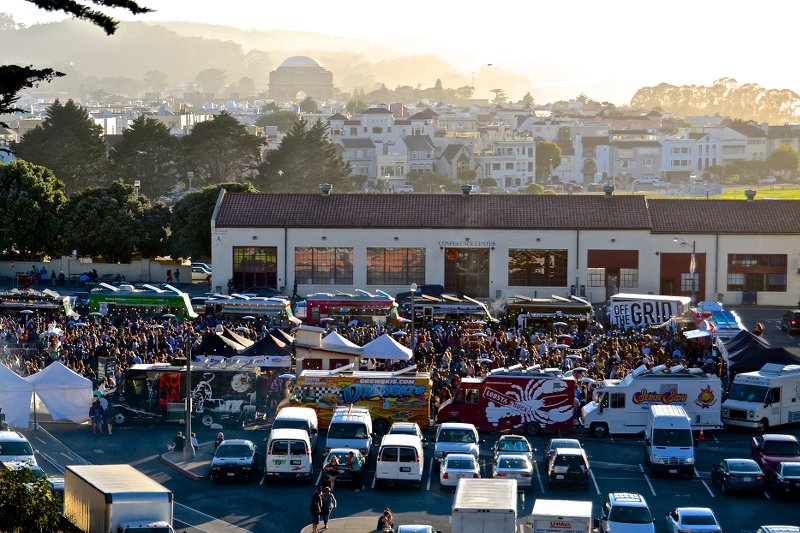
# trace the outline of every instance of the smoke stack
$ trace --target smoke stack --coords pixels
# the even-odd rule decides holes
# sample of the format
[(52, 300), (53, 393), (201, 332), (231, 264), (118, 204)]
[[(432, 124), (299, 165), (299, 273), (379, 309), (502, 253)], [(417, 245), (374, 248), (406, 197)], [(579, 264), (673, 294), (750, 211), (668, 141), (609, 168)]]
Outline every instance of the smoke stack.
[(607, 184), (603, 187), (603, 191), (605, 195), (605, 197), (609, 198), (612, 197), (614, 190), (614, 186)]
[(756, 190), (750, 189), (745, 189), (744, 193), (748, 201), (752, 202), (754, 199), (756, 195)]
[(327, 196), (331, 193), (333, 188), (331, 184), (327, 183), (323, 183), (318, 186), (323, 196)]
[(473, 187), (469, 184), (462, 184), (460, 187), (463, 196), (469, 196)]

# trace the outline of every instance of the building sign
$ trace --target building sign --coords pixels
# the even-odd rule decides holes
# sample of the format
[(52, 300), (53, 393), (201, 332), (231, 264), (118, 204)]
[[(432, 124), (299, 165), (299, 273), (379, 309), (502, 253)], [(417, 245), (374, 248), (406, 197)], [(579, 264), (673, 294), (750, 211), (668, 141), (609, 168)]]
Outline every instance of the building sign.
[(650, 391), (643, 389), (633, 394), (632, 400), (634, 404), (655, 404), (674, 405), (672, 404), (683, 405), (687, 403), (687, 394), (679, 393), (678, 390), (674, 388), (665, 392)]
[(458, 247), (479, 248), (483, 247), (486, 248), (495, 247), (496, 243), (493, 241), (439, 241), (439, 247)]
[(637, 328), (649, 325), (655, 325), (662, 324), (674, 316), (679, 316), (679, 301), (657, 300), (634, 300), (632, 301), (612, 301), (610, 308), (610, 317), (611, 325), (624, 329), (629, 328)]

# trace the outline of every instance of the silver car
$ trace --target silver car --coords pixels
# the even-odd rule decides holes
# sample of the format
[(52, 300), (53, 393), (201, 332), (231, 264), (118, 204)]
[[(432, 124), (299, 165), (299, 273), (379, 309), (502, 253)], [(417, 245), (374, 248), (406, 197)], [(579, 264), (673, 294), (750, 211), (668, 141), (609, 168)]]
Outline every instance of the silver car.
[(532, 487), (533, 469), (534, 467), (532, 463), (527, 457), (521, 455), (507, 454), (501, 454), (495, 458), (492, 471), (492, 478), (511, 479), (517, 479), (517, 486), (526, 489)]
[(665, 513), (665, 531), (668, 533), (721, 533), (721, 528), (712, 510), (708, 508), (690, 507), (677, 508), (672, 511)]

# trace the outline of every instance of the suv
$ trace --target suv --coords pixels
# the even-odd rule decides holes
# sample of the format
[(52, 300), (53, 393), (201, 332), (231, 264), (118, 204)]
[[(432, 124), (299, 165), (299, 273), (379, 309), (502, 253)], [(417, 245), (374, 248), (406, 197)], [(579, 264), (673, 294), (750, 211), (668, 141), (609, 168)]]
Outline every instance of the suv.
[(643, 496), (636, 493), (610, 493), (602, 505), (600, 521), (600, 533), (614, 533), (621, 531), (628, 533), (655, 533), (655, 521)]
[(766, 474), (780, 462), (793, 461), (793, 462), (800, 461), (800, 443), (796, 437), (792, 435), (780, 434), (765, 434), (765, 435), (754, 437), (751, 443), (751, 453), (753, 458), (759, 465), (764, 473)]
[(479, 455), (479, 444), (482, 443), (477, 430), (473, 424), (449, 422), (440, 424), (437, 430), (435, 440), (434, 459), (439, 462), (443, 462), (447, 455), (451, 453), (471, 454), (477, 459)]
[(588, 490), (589, 486), (589, 461), (583, 449), (569, 448), (556, 448), (552, 454), (547, 467), (548, 479), (552, 488), (558, 485), (570, 483), (580, 485), (584, 490)]
[(254, 479), (258, 472), (258, 451), (256, 446), (251, 440), (237, 439), (226, 439), (221, 442), (217, 448), (212, 460), (210, 477), (212, 481), (242, 476), (248, 479)]
[(38, 466), (31, 444), (25, 436), (14, 430), (0, 430), (0, 462), (13, 462), (26, 463), (34, 466)]
[(800, 332), (800, 310), (797, 309), (786, 312), (783, 316), (780, 323), (780, 328), (785, 331), (789, 334)]

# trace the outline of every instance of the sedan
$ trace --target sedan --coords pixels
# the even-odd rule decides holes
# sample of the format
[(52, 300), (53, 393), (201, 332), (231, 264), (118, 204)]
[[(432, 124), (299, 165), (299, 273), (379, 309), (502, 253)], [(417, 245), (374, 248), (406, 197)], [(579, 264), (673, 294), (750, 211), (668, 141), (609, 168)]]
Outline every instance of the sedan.
[(250, 479), (254, 478), (258, 472), (258, 449), (252, 441), (241, 439), (226, 439), (219, 444), (212, 459), (210, 477), (212, 481), (223, 479), (232, 479), (240, 476)]
[[(354, 448), (332, 448), (327, 454), (322, 465), (329, 465), (335, 455), (338, 461), (338, 466), (335, 481), (336, 484), (343, 482), (353, 483), (353, 477), (351, 468), (347, 463), (347, 459), (351, 451), (361, 459), (361, 464), (365, 465), (366, 461), (361, 451)], [(330, 481), (328, 473), (323, 469), (323, 477), (322, 481), (323, 485), (330, 486)]]
[(800, 443), (797, 438), (792, 435), (780, 434), (765, 434), (753, 438), (751, 444), (751, 453), (753, 458), (759, 465), (763, 471), (767, 471), (775, 467), (778, 463), (788, 461), (800, 461)]
[(763, 492), (765, 485), (765, 477), (761, 469), (757, 463), (750, 459), (725, 459), (713, 465), (712, 464), (711, 480), (712, 484), (719, 486), (723, 494), (729, 494), (735, 491), (749, 491), (759, 493)]
[(493, 454), (495, 461), (500, 454), (512, 455), (510, 454), (523, 456), (532, 461), (534, 451), (526, 437), (519, 435), (502, 435), (493, 448)]
[(721, 528), (712, 510), (708, 508), (692, 507), (684, 507), (665, 513), (666, 533), (721, 533)]
[(768, 483), (776, 497), (787, 497), (800, 495), (800, 462), (781, 462), (768, 474)]
[(480, 478), (480, 470), (478, 462), (472, 454), (466, 454), (454, 453), (447, 455), (442, 464), (440, 471), (440, 484), (441, 488), (457, 486), (459, 478)]
[(492, 472), (492, 477), (504, 479), (517, 479), (517, 487), (528, 488), (532, 487), (533, 465), (529, 459), (523, 456), (517, 455), (507, 455), (503, 454), (498, 456), (494, 462)]
[(544, 463), (548, 464), (550, 459), (557, 448), (582, 449), (582, 445), (578, 439), (562, 438), (554, 438), (549, 441), (544, 450)]

